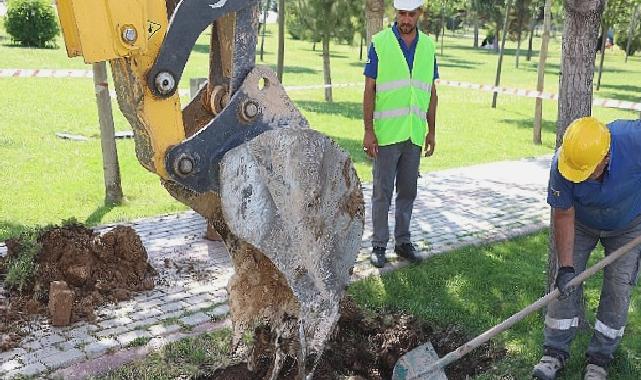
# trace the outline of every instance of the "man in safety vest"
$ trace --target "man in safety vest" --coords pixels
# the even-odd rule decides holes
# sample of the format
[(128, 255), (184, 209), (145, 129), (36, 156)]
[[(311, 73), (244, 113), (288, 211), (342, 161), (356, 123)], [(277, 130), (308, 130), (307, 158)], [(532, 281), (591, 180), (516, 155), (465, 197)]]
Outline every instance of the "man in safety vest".
[(425, 156), (432, 156), (435, 145), (435, 118), (437, 99), (433, 81), (439, 77), (435, 59), (435, 45), (433, 39), (417, 29), (417, 24), (422, 12), (423, 0), (393, 0), (396, 11), (396, 22), (391, 28), (387, 28), (373, 36), (364, 73), (366, 77), (363, 105), (365, 131), (363, 145), (365, 151), (373, 160), (373, 181), (372, 214), (373, 229), (371, 263), (381, 269), (386, 263), (385, 253), (389, 237), (388, 214), (395, 185), (397, 190), (395, 217), (395, 251), (397, 255), (413, 262), (420, 261), (410, 240), (410, 222), (416, 193), (421, 149), (425, 145)]
[[(544, 338), (544, 355), (533, 371), (533, 377), (540, 379), (554, 379), (569, 357), (569, 349), (579, 323), (579, 312), (582, 288), (573, 289), (566, 286), (570, 281), (586, 268), (586, 262), (598, 242), (602, 243), (606, 256), (641, 235), (641, 130), (641, 120), (619, 120), (606, 125), (591, 117), (574, 120), (565, 132), (562, 145), (552, 160), (547, 200), (551, 206), (559, 270), (556, 279), (556, 285), (562, 293), (561, 297), (549, 305), (545, 319)], [(607, 368), (624, 333), (632, 290), (638, 279), (641, 249), (637, 248), (605, 268), (600, 300), (593, 334), (587, 350), (586, 380), (606, 379)]]

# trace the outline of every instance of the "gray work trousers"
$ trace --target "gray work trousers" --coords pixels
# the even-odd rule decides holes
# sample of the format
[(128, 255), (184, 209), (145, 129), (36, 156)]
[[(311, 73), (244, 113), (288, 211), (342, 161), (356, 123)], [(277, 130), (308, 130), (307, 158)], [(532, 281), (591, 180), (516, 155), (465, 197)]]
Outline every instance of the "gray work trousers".
[(396, 186), (395, 215), (395, 241), (397, 245), (410, 242), (410, 223), (414, 201), (417, 193), (417, 182), (421, 151), (421, 147), (415, 145), (408, 139), (407, 141), (379, 147), (377, 156), (374, 160), (373, 165), (372, 225), (373, 229), (372, 246), (385, 248), (389, 240), (388, 214), (395, 186)]
[[(638, 247), (605, 268), (598, 310), (593, 334), (586, 354), (589, 362), (606, 368), (613, 358), (613, 354), (624, 333), (632, 290), (638, 279), (641, 249)], [(582, 286), (569, 296), (555, 300), (549, 305), (545, 319), (544, 344), (546, 354), (554, 354), (569, 358), (569, 346), (575, 335), (578, 324), (578, 314), (583, 291)], [(590, 255), (599, 240), (604, 248), (606, 256), (641, 234), (641, 216), (637, 218), (625, 228), (613, 231), (602, 231), (590, 228), (576, 221), (574, 251), (574, 266), (576, 273), (583, 272)]]

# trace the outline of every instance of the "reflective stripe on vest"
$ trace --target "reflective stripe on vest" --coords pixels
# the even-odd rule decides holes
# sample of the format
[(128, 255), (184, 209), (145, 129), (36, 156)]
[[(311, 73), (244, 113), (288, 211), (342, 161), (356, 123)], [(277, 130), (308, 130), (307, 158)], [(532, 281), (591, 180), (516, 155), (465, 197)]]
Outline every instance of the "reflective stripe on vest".
[(381, 84), (377, 84), (376, 89), (378, 91), (388, 91), (402, 88), (407, 87), (414, 87), (418, 88), (427, 92), (431, 92), (432, 83), (425, 83), (417, 79), (404, 79)]
[(374, 118), (377, 119), (395, 118), (409, 115), (410, 114), (414, 114), (423, 120), (427, 120), (425, 112), (421, 108), (417, 107), (412, 107), (408, 108), (396, 109), (384, 111), (378, 111), (374, 112)]
[(379, 145), (383, 146), (405, 141), (410, 139), (414, 145), (422, 146), (425, 138), (427, 114), (430, 100), (434, 73), (434, 56), (435, 52), (434, 43), (431, 37), (419, 32), (415, 53), (412, 74), (410, 71), (398, 41), (392, 29), (388, 28), (373, 36), (373, 41), (379, 61), (376, 83), (376, 94), (374, 118), (375, 132)]

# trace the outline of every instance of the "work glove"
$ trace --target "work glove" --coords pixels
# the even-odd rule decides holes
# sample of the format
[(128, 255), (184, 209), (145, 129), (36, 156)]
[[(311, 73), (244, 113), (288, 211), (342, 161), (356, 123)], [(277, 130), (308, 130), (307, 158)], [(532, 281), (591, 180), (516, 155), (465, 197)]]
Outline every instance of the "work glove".
[(573, 267), (562, 267), (558, 270), (555, 283), (560, 292), (562, 297), (567, 297), (571, 295), (574, 291), (576, 287), (568, 287), (568, 283), (575, 278), (575, 271)]

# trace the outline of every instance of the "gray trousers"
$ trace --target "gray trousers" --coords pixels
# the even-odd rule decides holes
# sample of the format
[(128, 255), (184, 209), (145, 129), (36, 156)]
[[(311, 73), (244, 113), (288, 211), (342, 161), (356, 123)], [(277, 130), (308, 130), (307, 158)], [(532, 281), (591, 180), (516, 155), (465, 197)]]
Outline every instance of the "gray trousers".
[[(605, 268), (597, 316), (592, 337), (587, 352), (588, 362), (605, 367), (609, 364), (624, 333), (632, 290), (638, 279), (641, 249), (638, 247)], [(583, 291), (582, 286), (570, 296), (553, 301), (549, 306), (545, 320), (544, 339), (544, 348), (547, 353), (558, 354), (566, 358), (569, 356), (569, 347), (576, 333), (578, 322), (578, 314)], [(576, 222), (574, 250), (574, 265), (576, 273), (583, 272), (590, 255), (599, 240), (604, 248), (606, 256), (641, 234), (641, 217), (637, 217), (630, 225), (622, 229), (613, 231), (602, 231), (593, 229)]]
[(388, 214), (395, 186), (396, 184), (395, 217), (395, 241), (397, 245), (410, 242), (410, 223), (414, 201), (417, 193), (417, 182), (421, 151), (421, 147), (415, 145), (408, 141), (386, 146), (380, 146), (377, 157), (373, 163), (372, 221), (373, 229), (372, 246), (385, 248), (389, 240)]

